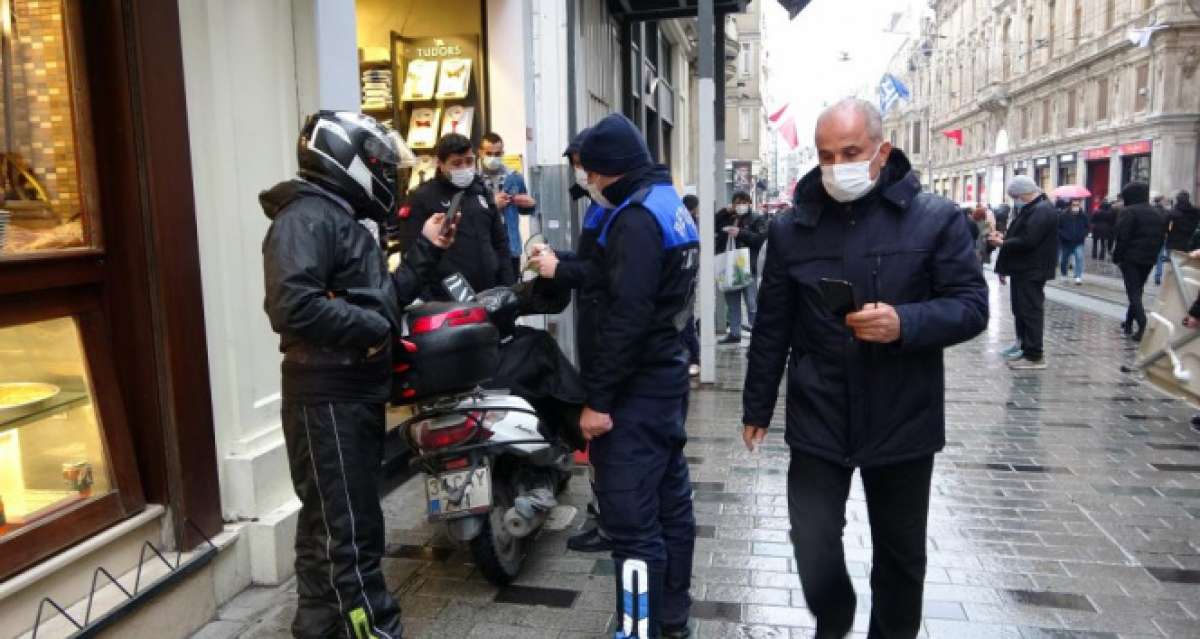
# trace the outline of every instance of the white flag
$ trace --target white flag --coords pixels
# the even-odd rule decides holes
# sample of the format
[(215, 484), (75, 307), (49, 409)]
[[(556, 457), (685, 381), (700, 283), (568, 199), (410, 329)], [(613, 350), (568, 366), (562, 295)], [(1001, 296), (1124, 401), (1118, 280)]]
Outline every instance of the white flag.
[(1153, 35), (1156, 31), (1168, 28), (1166, 25), (1157, 24), (1142, 28), (1131, 28), (1127, 33), (1127, 37), (1132, 44), (1140, 48), (1145, 48), (1149, 46)]

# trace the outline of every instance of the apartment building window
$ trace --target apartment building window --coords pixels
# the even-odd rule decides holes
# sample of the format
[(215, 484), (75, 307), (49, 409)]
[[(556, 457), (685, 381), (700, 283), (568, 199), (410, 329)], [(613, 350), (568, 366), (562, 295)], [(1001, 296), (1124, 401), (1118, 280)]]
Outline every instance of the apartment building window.
[(1069, 46), (1077, 46), (1082, 42), (1083, 36), (1083, 9), (1082, 0), (1075, 0), (1073, 22), (1073, 42), (1069, 43)]
[(1048, 0), (1047, 5), (1047, 63), (1054, 58), (1055, 49), (1056, 31), (1055, 10), (1056, 8), (1054, 0)]
[(1026, 38), (1025, 67), (1026, 71), (1032, 70), (1033, 64), (1033, 56), (1035, 36), (1034, 29), (1034, 18), (1031, 13), (1027, 18), (1026, 23), (1026, 28), (1025, 32)]
[(750, 76), (753, 68), (752, 62), (753, 46), (753, 42), (746, 42), (741, 44), (741, 48), (738, 60), (738, 64), (739, 74), (743, 76)]
[(1143, 0), (1142, 4), (1144, 12), (1153, 8), (1154, 0)]
[(1108, 105), (1109, 99), (1108, 78), (1100, 78), (1097, 82), (1097, 100), (1096, 105), (1097, 121), (1104, 121), (1108, 119)]
[(742, 142), (749, 142), (752, 140), (753, 118), (753, 109), (749, 107), (739, 107), (739, 140)]
[(892, 146), (895, 147), (897, 146), (897, 131), (893, 128), (889, 133), (889, 141)]
[(1030, 137), (1030, 107), (1026, 106), (1021, 111), (1021, 128), (1022, 140), (1028, 140)]
[(1115, 26), (1116, 18), (1116, 0), (1106, 0), (1105, 9), (1105, 31), (1110, 30)]
[(1140, 112), (1147, 110), (1149, 106), (1149, 89), (1148, 85), (1149, 79), (1149, 64), (1145, 63), (1136, 67), (1136, 77), (1135, 90), (1136, 94), (1135, 103), (1135, 111)]
[(1047, 98), (1043, 100), (1042, 109), (1042, 114), (1041, 135), (1046, 136), (1052, 133), (1051, 127), (1052, 121), (1052, 104), (1051, 99)]
[(1068, 91), (1067, 100), (1067, 129), (1075, 129), (1077, 125), (1077, 99), (1078, 95), (1076, 89), (1072, 89)]
[(912, 123), (911, 141), (910, 148), (912, 154), (916, 155), (921, 153), (922, 141), (922, 126), (920, 120)]
[(1011, 44), (1010, 40), (1011, 36), (1011, 18), (1006, 18), (1003, 25), (1000, 47), (1002, 52), (1002, 78), (1006, 81), (1009, 79), (1011, 71), (1011, 58), (1009, 53)]

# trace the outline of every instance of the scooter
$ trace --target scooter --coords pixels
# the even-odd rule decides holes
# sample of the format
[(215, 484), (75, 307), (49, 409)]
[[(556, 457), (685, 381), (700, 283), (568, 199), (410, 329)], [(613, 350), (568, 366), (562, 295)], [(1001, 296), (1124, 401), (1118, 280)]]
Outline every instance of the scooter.
[[(437, 365), (444, 367), (448, 359), (455, 369), (441, 373), (443, 377), (453, 375), (473, 383), (471, 388), (447, 392), (422, 393), (413, 386), (429, 385), (428, 377), (400, 391), (419, 398), (415, 403), (415, 414), (400, 426), (416, 455), (410, 464), (424, 473), (428, 521), (444, 525), (451, 538), (468, 543), (475, 561), (487, 580), (498, 586), (510, 584), (518, 575), (529, 548), (568, 483), (573, 460), (570, 448), (551, 432), (551, 428), (527, 400), (505, 391), (483, 389), (480, 370), (495, 369), (501, 331), (496, 329), (497, 317), (515, 320), (520, 302), (517, 295), (501, 290), (486, 291), (487, 300), (479, 304), (463, 280), (451, 277), (443, 285), (458, 302), (424, 304), (406, 313), (407, 334), (401, 338), (402, 347), (414, 356), (436, 331), (459, 332), (459, 337), (448, 337), (444, 356), (437, 356)], [(437, 383), (432, 388), (452, 387), (456, 383)]]

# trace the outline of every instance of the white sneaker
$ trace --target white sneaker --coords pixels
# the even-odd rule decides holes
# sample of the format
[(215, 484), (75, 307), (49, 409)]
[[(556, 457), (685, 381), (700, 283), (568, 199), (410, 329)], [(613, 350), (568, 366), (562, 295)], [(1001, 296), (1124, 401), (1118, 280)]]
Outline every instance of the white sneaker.
[(688, 371), (690, 377), (696, 377), (700, 375), (701, 369), (698, 364), (693, 364), (689, 366)]
[(1083, 282), (1081, 277), (1076, 277), (1075, 280), (1075, 285), (1080, 286)]

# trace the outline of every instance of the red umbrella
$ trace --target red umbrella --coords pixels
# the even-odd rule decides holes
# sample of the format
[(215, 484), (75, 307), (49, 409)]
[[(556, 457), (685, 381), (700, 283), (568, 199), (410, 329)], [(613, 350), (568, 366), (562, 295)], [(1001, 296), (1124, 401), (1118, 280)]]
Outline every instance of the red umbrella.
[(1084, 187), (1079, 185), (1063, 185), (1053, 190), (1050, 195), (1052, 199), (1065, 199), (1069, 200), (1090, 198), (1092, 193)]

